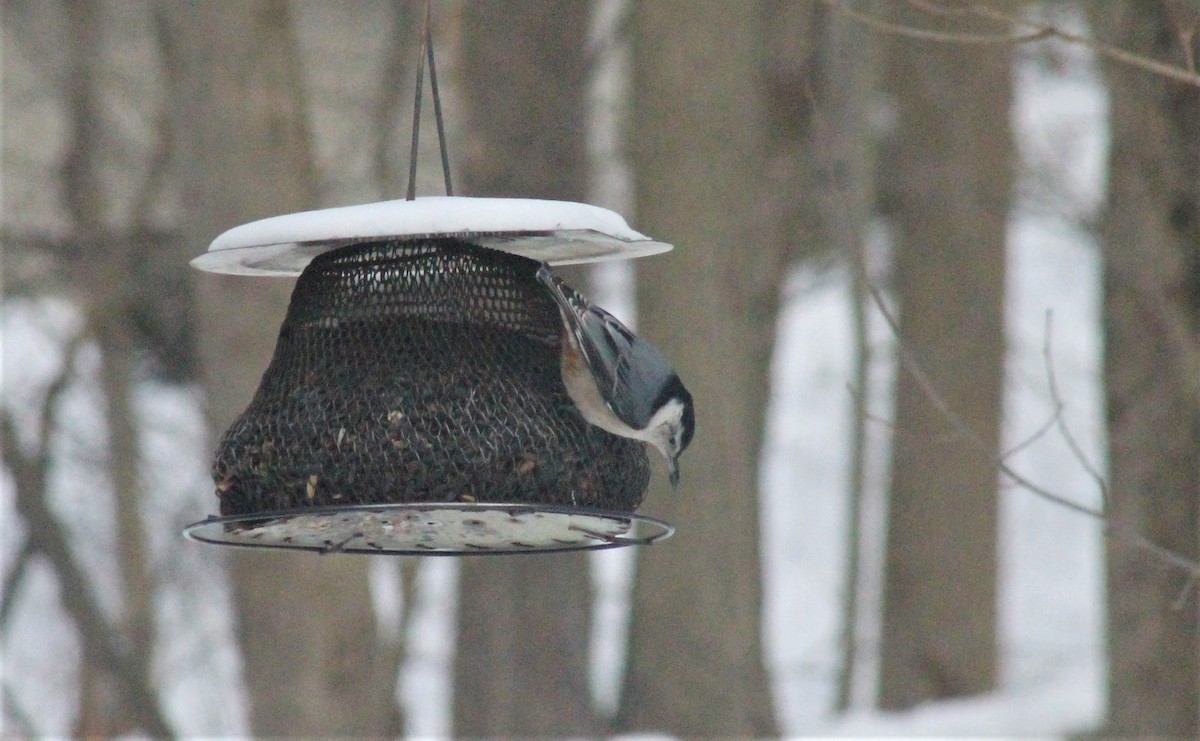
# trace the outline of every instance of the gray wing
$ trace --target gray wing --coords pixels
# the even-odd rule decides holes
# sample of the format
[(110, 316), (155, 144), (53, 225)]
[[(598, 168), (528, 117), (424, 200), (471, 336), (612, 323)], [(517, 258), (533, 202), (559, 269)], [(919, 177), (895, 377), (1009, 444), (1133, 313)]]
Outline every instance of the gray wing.
[(543, 264), (536, 276), (550, 291), (559, 307), (566, 324), (590, 369), (603, 398), (613, 412), (626, 424), (640, 430), (654, 413), (659, 393), (674, 373), (670, 364), (652, 344), (640, 338), (615, 317), (603, 309), (594, 305), (555, 275)]

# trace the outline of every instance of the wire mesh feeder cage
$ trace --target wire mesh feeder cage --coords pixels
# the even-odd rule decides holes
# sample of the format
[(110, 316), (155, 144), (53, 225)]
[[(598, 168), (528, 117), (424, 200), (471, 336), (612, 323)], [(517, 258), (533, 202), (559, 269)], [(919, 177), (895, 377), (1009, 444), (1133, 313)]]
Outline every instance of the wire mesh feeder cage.
[(573, 406), (560, 376), (561, 321), (555, 301), (536, 278), (540, 262), (576, 262), (670, 249), (631, 230), (613, 213), (577, 204), (500, 199), (437, 198), (394, 202), (277, 217), (226, 232), (195, 264), (204, 269), (253, 274), (287, 274), (302, 268), (271, 362), (250, 405), (220, 439), (212, 470), (221, 513), (184, 531), (192, 539), (219, 544), (350, 552), (446, 554), (532, 552), (604, 548), (648, 543), (671, 534), (670, 525), (636, 514), (649, 480), (645, 446), (587, 424)]

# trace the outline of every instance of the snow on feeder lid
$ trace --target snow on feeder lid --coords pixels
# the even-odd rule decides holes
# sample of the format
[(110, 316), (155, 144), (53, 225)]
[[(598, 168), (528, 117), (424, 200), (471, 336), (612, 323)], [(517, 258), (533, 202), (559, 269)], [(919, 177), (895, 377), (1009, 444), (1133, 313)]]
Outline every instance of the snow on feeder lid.
[(543, 261), (575, 262), (647, 255), (671, 249), (631, 230), (618, 215), (597, 207), (554, 201), (444, 197), (390, 202), (296, 214), (258, 221), (227, 231), (192, 265), (205, 270), (253, 275), (300, 275), (271, 361), (253, 401), (220, 440), (212, 470), (221, 513), (184, 530), (191, 539), (217, 544), (365, 553), (448, 554), (543, 552), (645, 544), (671, 535), (670, 525), (636, 514), (649, 481), (649, 465), (643, 443), (605, 431), (584, 421), (561, 380), (562, 320), (556, 300), (536, 276)]
[(212, 272), (248, 275), (290, 276), (299, 274), (314, 256), (354, 242), (400, 237), (460, 237), (478, 245), (557, 265), (647, 256), (669, 251), (672, 245), (655, 241), (631, 229), (619, 214), (596, 206), (564, 201), (507, 198), (476, 198), (444, 196), (388, 201), (296, 213), (263, 219), (230, 229), (214, 240), (206, 253), (192, 260), (193, 267)]

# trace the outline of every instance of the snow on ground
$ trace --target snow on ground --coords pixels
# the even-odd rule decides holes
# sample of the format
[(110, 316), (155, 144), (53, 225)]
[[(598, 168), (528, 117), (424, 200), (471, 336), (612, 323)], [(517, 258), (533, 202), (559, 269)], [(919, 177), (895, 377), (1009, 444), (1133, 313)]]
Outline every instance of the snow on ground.
[(838, 719), (817, 724), (805, 730), (805, 734), (832, 737), (944, 737), (971, 738), (983, 735), (993, 738), (1018, 738), (1022, 739), (1063, 737), (1094, 727), (1103, 712), (1102, 695), (1088, 690), (1097, 682), (1091, 671), (1066, 668), (1049, 680), (976, 697), (933, 703), (904, 712), (888, 713), (857, 711)]

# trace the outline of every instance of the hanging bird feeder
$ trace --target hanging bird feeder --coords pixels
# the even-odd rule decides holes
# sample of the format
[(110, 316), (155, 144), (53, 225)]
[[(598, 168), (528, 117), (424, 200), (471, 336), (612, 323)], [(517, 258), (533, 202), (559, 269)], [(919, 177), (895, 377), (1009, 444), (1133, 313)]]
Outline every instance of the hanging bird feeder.
[[(418, 67), (408, 199), (284, 215), (236, 227), (219, 236), (192, 264), (201, 270), (251, 276), (299, 276), (271, 363), (252, 402), (220, 439), (212, 470), (221, 513), (184, 529), (193, 540), (217, 544), (343, 552), (452, 555), (598, 549), (653, 542), (673, 533), (668, 524), (635, 513), (648, 485), (649, 467), (644, 442), (607, 431), (586, 421), (564, 382), (565, 321), (555, 296), (539, 278), (545, 266), (639, 257), (672, 249), (629, 228), (621, 216), (599, 207), (558, 201), (453, 197), (435, 73), (427, 7)], [(424, 59), (428, 58), (447, 197), (415, 198), (415, 178)], [(640, 342), (638, 358), (658, 353)], [(677, 434), (670, 439), (674, 457), (681, 448)]]
[(326, 551), (447, 554), (603, 548), (647, 543), (670, 534), (670, 526), (634, 513), (647, 487), (649, 469), (644, 445), (585, 423), (566, 392), (560, 370), (562, 323), (555, 301), (535, 277), (540, 263), (562, 264), (650, 255), (671, 249), (630, 229), (617, 213), (587, 205), (552, 201), (441, 197), (401, 200), (274, 217), (231, 229), (192, 263), (200, 269), (242, 275), (299, 276), (271, 363), (250, 406), (221, 438), (212, 471), (222, 515), (190, 526), (188, 536), (211, 543), (299, 548)]

